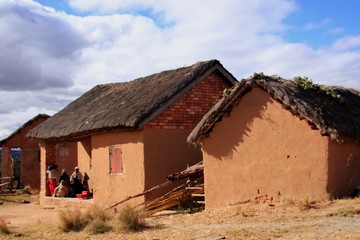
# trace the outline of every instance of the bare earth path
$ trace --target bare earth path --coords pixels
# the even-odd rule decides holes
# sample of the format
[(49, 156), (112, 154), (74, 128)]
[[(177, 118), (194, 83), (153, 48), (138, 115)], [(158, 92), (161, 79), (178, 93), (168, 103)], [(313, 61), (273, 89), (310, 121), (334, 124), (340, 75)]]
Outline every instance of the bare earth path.
[(0, 235), (0, 239), (110, 239), (227, 239), (360, 239), (360, 199), (354, 199), (331, 201), (319, 203), (310, 203), (306, 201), (288, 201), (273, 203), (250, 203), (227, 207), (215, 210), (209, 210), (192, 214), (181, 214), (166, 216), (160, 216), (147, 219), (148, 229), (134, 233), (125, 233), (114, 231), (104, 234), (92, 235), (88, 232), (84, 231), (76, 233), (64, 233), (58, 228), (59, 223), (58, 212), (65, 209), (58, 207), (42, 207), (38, 203), (20, 204), (7, 203), (0, 205), (0, 218), (4, 219), (12, 233), (8, 235)]
[(11, 228), (20, 229), (24, 227), (33, 227), (40, 224), (45, 223), (51, 223), (58, 224), (59, 220), (58, 215), (58, 210), (51, 207), (43, 207), (36, 203), (31, 203), (27, 204), (7, 204), (0, 206), (0, 218), (6, 219), (6, 222)]

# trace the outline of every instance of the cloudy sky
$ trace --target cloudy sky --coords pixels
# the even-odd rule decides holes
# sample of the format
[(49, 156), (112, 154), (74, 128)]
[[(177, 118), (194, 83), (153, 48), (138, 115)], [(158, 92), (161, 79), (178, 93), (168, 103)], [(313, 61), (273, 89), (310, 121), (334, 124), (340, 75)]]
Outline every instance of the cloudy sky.
[(318, 84), (338, 85), (360, 89), (360, 1), (356, 0), (297, 0), (142, 0), (0, 0), (0, 139), (4, 138), (30, 119), (40, 113), (54, 114), (86, 91), (98, 84), (113, 82), (128, 81), (160, 71), (189, 65), (202, 60), (217, 59), (238, 79), (248, 77), (254, 72), (263, 72), (269, 75), (276, 74), (289, 79), (295, 76), (307, 76)]

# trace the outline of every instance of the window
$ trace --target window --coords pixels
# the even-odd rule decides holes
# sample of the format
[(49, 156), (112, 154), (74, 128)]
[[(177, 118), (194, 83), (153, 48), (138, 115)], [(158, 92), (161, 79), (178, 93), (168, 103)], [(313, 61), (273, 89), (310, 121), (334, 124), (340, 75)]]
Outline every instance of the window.
[(123, 165), (122, 152), (122, 148), (118, 146), (113, 146), (111, 147), (110, 148), (109, 156), (110, 162), (110, 174), (122, 174), (123, 172)]

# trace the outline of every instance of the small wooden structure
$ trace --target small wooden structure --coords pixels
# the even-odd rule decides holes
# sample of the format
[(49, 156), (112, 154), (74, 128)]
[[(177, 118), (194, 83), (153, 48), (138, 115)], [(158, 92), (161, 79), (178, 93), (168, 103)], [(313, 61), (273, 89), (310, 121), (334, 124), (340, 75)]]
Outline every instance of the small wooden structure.
[(0, 192), (10, 192), (10, 193), (17, 188), (18, 184), (18, 181), (13, 179), (15, 178), (13, 177), (0, 177)]
[[(127, 197), (127, 198), (112, 204), (106, 208), (110, 209), (120, 205), (126, 203), (130, 200), (148, 194), (150, 194), (168, 186), (174, 186), (173, 189), (168, 192), (162, 196), (157, 198), (150, 201), (146, 201), (136, 206), (141, 209), (144, 217), (150, 217), (159, 212), (184, 204), (190, 208), (190, 212), (194, 212), (195, 207), (203, 206), (205, 204), (204, 197), (203, 170), (203, 166), (202, 161), (182, 171), (168, 175), (167, 177), (167, 181), (143, 192), (132, 196)], [(173, 183), (180, 181), (186, 179), (187, 181), (178, 186)]]

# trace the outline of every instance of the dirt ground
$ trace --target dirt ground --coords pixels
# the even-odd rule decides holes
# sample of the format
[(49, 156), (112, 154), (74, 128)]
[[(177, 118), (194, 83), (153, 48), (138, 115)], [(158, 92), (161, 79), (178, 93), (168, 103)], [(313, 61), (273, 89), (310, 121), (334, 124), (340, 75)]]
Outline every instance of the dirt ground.
[(35, 196), (31, 196), (30, 203), (17, 203), (0, 201), (0, 218), (4, 220), (11, 233), (6, 235), (0, 233), (0, 239), (122, 239), (191, 239), (204, 240), (227, 239), (360, 239), (360, 198), (354, 199), (319, 202), (314, 203), (306, 199), (297, 201), (293, 200), (285, 200), (281, 202), (269, 203), (249, 203), (226, 207), (214, 210), (207, 210), (193, 214), (185, 213), (150, 218), (145, 220), (149, 228), (135, 233), (126, 233), (115, 231), (103, 234), (94, 235), (86, 231), (65, 233), (60, 230), (58, 212), (65, 209), (62, 207), (40, 206)]

